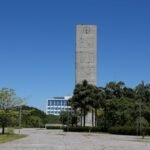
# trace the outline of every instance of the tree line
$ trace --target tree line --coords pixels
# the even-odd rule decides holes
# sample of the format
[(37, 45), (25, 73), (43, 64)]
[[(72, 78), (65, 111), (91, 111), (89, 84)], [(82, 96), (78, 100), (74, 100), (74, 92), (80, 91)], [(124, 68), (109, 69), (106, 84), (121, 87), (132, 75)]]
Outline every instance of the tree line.
[[(146, 126), (150, 126), (150, 85), (149, 83), (145, 84), (143, 81), (134, 88), (128, 87), (126, 86), (124, 82), (121, 81), (117, 82), (111, 82), (107, 83), (105, 87), (99, 87), (89, 84), (86, 80), (81, 83), (82, 84), (77, 84), (75, 87), (72, 98), (70, 100), (70, 104), (72, 107), (72, 111), (70, 114), (70, 119), (72, 114), (73, 117), (77, 116), (76, 117), (76, 121), (75, 118), (73, 124), (77, 126), (78, 125), (85, 127), (86, 123), (86, 115), (90, 112), (92, 116), (92, 126), (104, 128), (106, 130), (107, 130), (112, 127), (119, 126), (131, 126), (140, 128), (140, 129)], [(70, 123), (71, 125), (71, 120)]]
[(13, 89), (6, 88), (2, 88), (1, 90), (0, 88), (0, 128), (2, 128), (2, 134), (5, 134), (5, 128), (8, 127), (20, 128), (25, 127), (45, 127), (45, 124), (48, 123), (60, 123), (59, 118), (58, 116), (50, 115), (46, 115), (46, 113), (36, 108), (25, 105), (24, 104), (24, 99), (16, 95), (16, 91)]
[(60, 123), (68, 125), (77, 126), (82, 126), (82, 127), (86, 126), (86, 117), (89, 112), (92, 119), (92, 127), (99, 127), (107, 130), (112, 127), (121, 126), (125, 126), (138, 127), (140, 131), (145, 127), (150, 126), (150, 84), (142, 82), (138, 84), (135, 88), (127, 87), (123, 81), (115, 82), (111, 82), (107, 83), (105, 87), (99, 87), (89, 84), (85, 79), (81, 84), (77, 84), (74, 89), (72, 98), (69, 100), (68, 105), (71, 105), (72, 110), (70, 111), (60, 113), (60, 116), (47, 115), (42, 111), (36, 108), (23, 105), (24, 100), (16, 95), (15, 89), (4, 88), (0, 89), (0, 126), (4, 135), (5, 131), (5, 127), (44, 127), (46, 123), (54, 123), (58, 124)]

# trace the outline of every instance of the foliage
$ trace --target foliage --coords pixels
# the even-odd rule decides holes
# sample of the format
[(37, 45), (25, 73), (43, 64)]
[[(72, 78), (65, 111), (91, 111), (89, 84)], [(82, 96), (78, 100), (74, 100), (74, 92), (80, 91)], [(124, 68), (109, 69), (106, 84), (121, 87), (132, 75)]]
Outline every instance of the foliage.
[(134, 100), (133, 99), (125, 98), (119, 98), (121, 99), (117, 98), (118, 99), (114, 98), (113, 99), (109, 100), (106, 101), (106, 111), (105, 111), (107, 118), (106, 118), (108, 122), (107, 127), (108, 128), (114, 126), (120, 125), (123, 126), (127, 124), (129, 125), (133, 125), (133, 120), (137, 119), (138, 115), (138, 107)]
[(22, 127), (38, 127), (45, 126), (45, 125), (47, 122), (47, 115), (42, 111), (36, 108), (27, 106), (25, 105), (23, 105), (21, 110), (22, 120)]
[[(120, 126), (121, 127), (127, 127), (134, 128), (138, 127), (139, 131), (141, 128), (141, 133), (148, 127), (150, 126), (150, 84), (145, 84), (143, 81), (134, 88), (127, 87), (124, 82), (121, 81), (117, 82), (112, 81), (108, 83), (107, 83), (105, 87), (98, 87), (88, 84), (87, 80), (82, 82), (84, 83), (78, 84), (76, 85), (73, 96), (70, 100), (70, 103), (75, 113), (79, 116), (80, 116), (80, 121), (81, 123), (77, 122), (82, 126), (85, 126), (85, 121), (84, 119), (84, 123), (82, 123), (82, 117), (85, 119), (85, 115), (90, 111), (95, 113), (95, 126), (105, 129), (107, 131), (108, 129)], [(92, 117), (92, 121), (93, 123), (93, 119)]]
[(71, 125), (74, 126), (75, 125), (76, 126), (78, 121), (78, 117), (77, 114), (73, 113), (68, 111), (69, 112), (64, 111), (63, 110), (60, 114), (59, 118), (61, 123), (64, 125), (69, 125), (67, 126)]
[(8, 130), (5, 132), (8, 132), (6, 133), (11, 135), (15, 134), (14, 129), (15, 128), (10, 127), (6, 129)]
[(52, 124), (57, 124), (61, 123), (59, 117), (59, 116), (54, 115), (50, 114), (48, 115), (47, 116), (47, 123)]
[[(115, 126), (117, 127), (113, 127), (109, 128), (108, 132), (114, 134), (129, 135), (137, 135), (137, 128), (136, 127), (126, 126)], [(142, 133), (144, 133), (146, 135), (150, 135), (150, 127), (147, 127), (143, 129)]]
[(46, 126), (46, 129), (62, 129), (62, 127), (60, 126)]
[(113, 134), (117, 134), (128, 135), (136, 135), (137, 133), (136, 128), (135, 127), (123, 126), (119, 126), (117, 127), (113, 127), (109, 128), (108, 132)]
[(22, 99), (17, 96), (15, 92), (15, 90), (6, 88), (2, 88), (1, 90), (0, 88), (0, 124), (2, 128), (2, 134), (5, 134), (5, 127), (11, 124), (14, 120), (13, 118), (16, 116), (16, 112), (10, 109), (16, 106), (21, 105), (22, 101)]
[(67, 113), (69, 112), (63, 111), (61, 112), (59, 118), (60, 116), (60, 122), (64, 125), (70, 124), (69, 123), (70, 118), (68, 117), (72, 117)]
[(83, 126), (74, 127), (68, 126), (70, 127), (63, 127), (64, 132), (68, 132), (66, 131), (73, 132), (105, 132), (103, 128), (93, 127), (81, 127)]
[[(22, 127), (45, 127), (45, 124), (48, 123), (49, 117), (50, 116), (48, 116), (42, 111), (36, 108), (27, 106), (26, 105), (22, 105), (22, 106), (13, 107), (8, 109), (6, 110), (8, 111), (0, 110), (0, 119), (2, 119), (2, 116), (5, 120), (5, 123), (7, 120), (7, 126), (15, 127), (19, 127), (19, 122), (21, 121), (21, 128)], [(20, 119), (20, 112), (21, 114), (21, 120)], [(3, 111), (3, 116), (2, 114)]]
[[(76, 114), (78, 109), (78, 113), (80, 110), (80, 118), (81, 122), (80, 124), (85, 127), (86, 120), (86, 116), (89, 111), (92, 111), (92, 122), (94, 125), (94, 121), (93, 118), (94, 120), (93, 114), (94, 116), (94, 110), (95, 108), (95, 113), (97, 109), (100, 105), (99, 101), (97, 101), (102, 99), (102, 94), (101, 96), (102, 91), (96, 87), (90, 84), (86, 81), (86, 80), (81, 83), (83, 84), (77, 84), (74, 90), (74, 94), (72, 98), (70, 100), (71, 105), (74, 110), (75, 115)], [(83, 119), (83, 123), (82, 121)]]

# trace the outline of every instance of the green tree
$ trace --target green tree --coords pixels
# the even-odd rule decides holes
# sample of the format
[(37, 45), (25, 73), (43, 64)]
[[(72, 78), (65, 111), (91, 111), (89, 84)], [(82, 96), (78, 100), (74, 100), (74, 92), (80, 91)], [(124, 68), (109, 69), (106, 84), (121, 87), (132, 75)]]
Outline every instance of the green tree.
[(106, 91), (105, 90), (106, 94), (107, 97), (105, 98), (110, 99), (111, 99), (115, 97), (117, 98), (121, 98), (123, 95), (123, 88), (125, 87), (125, 83), (121, 81), (117, 82), (110, 82), (106, 84), (106, 89), (105, 87)]
[(82, 83), (83, 84), (78, 84), (76, 85), (74, 90), (74, 94), (71, 101), (72, 107), (75, 111), (75, 112), (80, 111), (80, 116), (81, 116), (80, 120), (81, 122), (81, 126), (85, 126), (86, 121), (86, 117), (87, 113), (91, 110), (91, 102), (92, 98), (91, 100), (92, 88), (93, 86), (89, 84), (88, 83), (85, 79)]
[(69, 112), (65, 111), (62, 111), (59, 116), (59, 118), (62, 124), (64, 125), (68, 125), (68, 126), (70, 125), (75, 126), (73, 125), (77, 125), (78, 119), (78, 115), (72, 112), (68, 111)]
[(50, 114), (48, 115), (47, 116), (47, 123), (54, 124), (59, 124), (60, 123), (59, 116), (54, 115)]
[(67, 113), (69, 112), (63, 111), (61, 112), (60, 113), (59, 118), (61, 123), (64, 125), (69, 125), (70, 115)]
[(0, 124), (2, 128), (2, 134), (5, 134), (5, 127), (11, 124), (12, 121), (16, 114), (16, 112), (10, 109), (16, 106), (21, 105), (22, 101), (21, 98), (20, 98), (16, 95), (15, 90), (6, 88), (2, 88), (1, 90), (0, 88)]
[[(90, 104), (92, 108), (92, 124), (94, 127), (94, 119), (93, 121), (94, 116), (95, 116), (95, 126), (97, 126), (97, 120), (98, 118), (97, 117), (98, 109), (102, 108), (104, 104), (105, 98), (105, 91), (102, 89), (104, 88), (93, 86), (91, 90), (91, 96), (90, 94), (91, 98), (91, 103)], [(95, 114), (93, 117), (94, 111), (95, 113)]]
[(136, 86), (135, 91), (136, 95), (136, 99), (141, 99), (141, 100), (146, 102), (150, 102), (150, 84), (145, 84), (143, 80), (141, 83)]
[(133, 99), (135, 99), (135, 90), (131, 88), (125, 87), (123, 89), (123, 96), (126, 97)]
[[(22, 108), (21, 113), (22, 111), (21, 115), (22, 113), (22, 126), (25, 127), (34, 127), (45, 126), (45, 125), (48, 121), (48, 116), (41, 110), (34, 107), (30, 107), (30, 106), (23, 105)], [(18, 111), (18, 108), (16, 108), (16, 111)]]

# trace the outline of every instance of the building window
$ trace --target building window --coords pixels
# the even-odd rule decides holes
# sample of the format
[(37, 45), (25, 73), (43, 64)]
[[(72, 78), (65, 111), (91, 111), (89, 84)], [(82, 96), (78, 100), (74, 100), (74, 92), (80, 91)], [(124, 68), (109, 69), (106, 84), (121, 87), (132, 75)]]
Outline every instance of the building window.
[(57, 101), (55, 101), (55, 106), (57, 106)]
[(54, 106), (54, 101), (51, 101), (51, 106)]
[(61, 101), (59, 99), (58, 104), (58, 106), (61, 106)]
[(48, 106), (50, 106), (50, 100), (48, 100)]

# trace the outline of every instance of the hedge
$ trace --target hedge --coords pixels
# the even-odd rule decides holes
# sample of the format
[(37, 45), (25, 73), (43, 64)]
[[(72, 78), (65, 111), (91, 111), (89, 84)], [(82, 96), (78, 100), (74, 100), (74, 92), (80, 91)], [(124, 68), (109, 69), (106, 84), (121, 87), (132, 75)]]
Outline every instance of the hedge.
[[(127, 135), (137, 135), (137, 131), (136, 127), (129, 127), (123, 126), (120, 126), (116, 127), (112, 127), (107, 131), (112, 134)], [(142, 134), (146, 135), (150, 135), (150, 128), (148, 127), (142, 129), (142, 133), (140, 134), (144, 135)]]
[[(124, 126), (119, 126), (115, 127), (112, 127), (108, 129), (108, 131), (103, 128), (95, 127), (63, 127), (63, 131), (66, 132), (105, 132), (113, 134), (124, 135), (137, 135), (137, 132), (136, 127)], [(146, 135), (150, 135), (150, 127), (146, 127), (148, 128), (143, 128), (142, 132), (142, 136), (143, 134)]]
[(105, 132), (104, 129), (96, 127), (65, 127), (63, 128), (64, 132), (70, 131), (68, 132)]
[(46, 126), (46, 129), (62, 129), (62, 127), (60, 126)]

